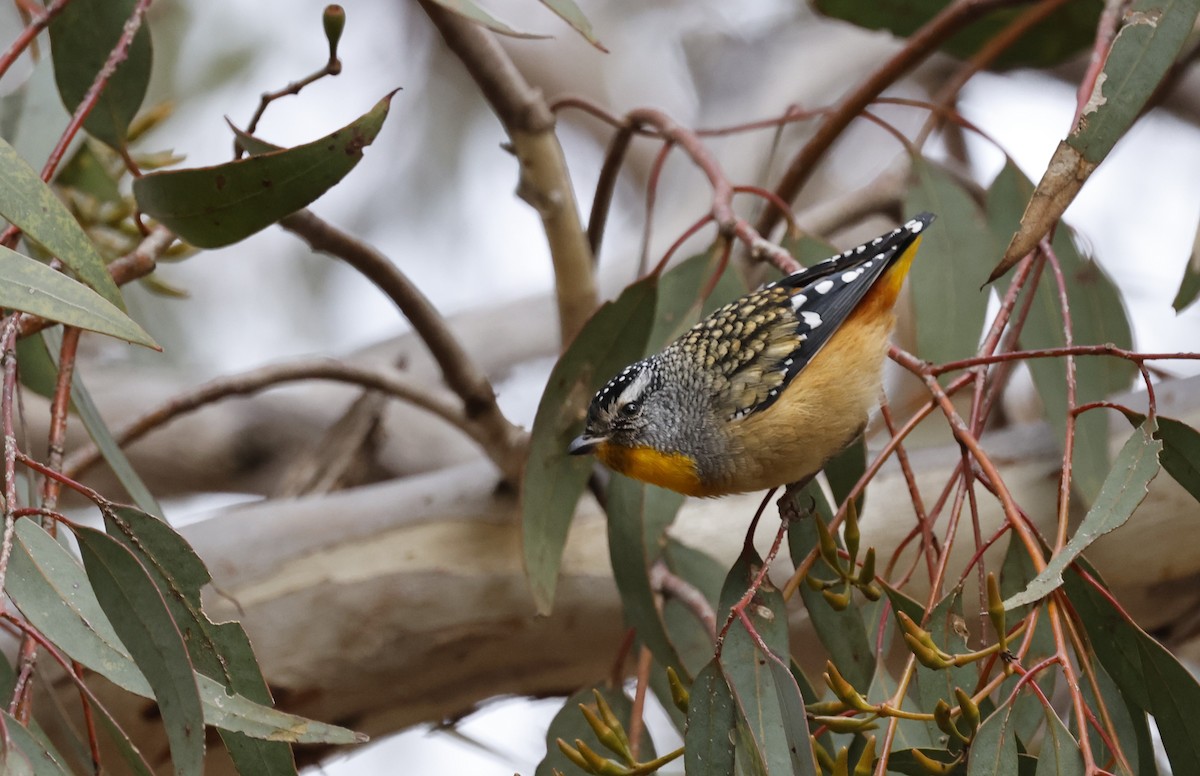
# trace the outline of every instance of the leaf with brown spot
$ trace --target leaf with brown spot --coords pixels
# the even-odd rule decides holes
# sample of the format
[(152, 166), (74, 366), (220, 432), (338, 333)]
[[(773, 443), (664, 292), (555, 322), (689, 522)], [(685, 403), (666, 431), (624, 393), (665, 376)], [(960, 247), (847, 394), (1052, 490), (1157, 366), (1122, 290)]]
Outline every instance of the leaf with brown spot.
[(146, 175), (135, 181), (133, 189), (140, 208), (180, 235), (186, 241), (199, 247), (212, 248), (229, 245), (261, 230), (313, 202), (352, 170), (362, 158), (362, 149), (375, 139), (386, 117), (393, 92), (382, 99), (368, 112), (350, 124), (312, 143), (253, 156), (210, 167), (167, 171)]
[(1087, 179), (1136, 120), (1174, 63), (1200, 13), (1200, 0), (1135, 0), (1126, 12), (1123, 24), (1114, 38), (1091, 95), (1071, 133), (1061, 142), (1040, 182), (1002, 259), (989, 278), (990, 283), (1004, 274), (1034, 248), (1063, 214)]

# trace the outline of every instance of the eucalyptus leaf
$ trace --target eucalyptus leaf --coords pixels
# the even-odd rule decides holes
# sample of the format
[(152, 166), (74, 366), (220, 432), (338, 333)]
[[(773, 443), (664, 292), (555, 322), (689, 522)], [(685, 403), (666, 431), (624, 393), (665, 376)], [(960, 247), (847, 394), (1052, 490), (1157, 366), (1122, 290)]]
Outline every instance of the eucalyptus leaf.
[(589, 401), (597, 388), (623, 367), (642, 356), (655, 310), (658, 280), (651, 276), (628, 287), (615, 301), (602, 305), (586, 324), (552, 370), (535, 417), (522, 487), (522, 527), (525, 568), (539, 613), (550, 612), (569, 525), (592, 469), (593, 459), (569, 456), (566, 451), (571, 440), (581, 429)]
[(157, 172), (142, 176), (134, 182), (133, 191), (140, 208), (196, 247), (215, 248), (238, 242), (310, 204), (349, 173), (362, 159), (363, 149), (374, 141), (387, 115), (392, 93), (382, 99), (368, 112), (347, 126), (308, 144), (207, 167)]
[(1084, 626), (1097, 658), (1119, 688), (1124, 697), (1140, 709), (1154, 716), (1165, 752), (1175, 774), (1200, 773), (1200, 720), (1193, 710), (1200, 708), (1200, 687), (1195, 676), (1166, 649), (1132, 622), (1112, 602), (1111, 595), (1095, 589), (1100, 584), (1094, 570), (1086, 569), (1095, 582), (1086, 581), (1075, 569), (1068, 569), (1064, 577), (1066, 594)]
[(0, 245), (0, 306), (34, 314), (50, 320), (116, 337), (132, 343), (158, 349), (157, 343), (135, 322), (120, 309), (86, 286), (40, 262), (4, 247)]
[(1089, 546), (1098, 538), (1124, 525), (1147, 494), (1149, 484), (1160, 471), (1159, 459), (1162, 443), (1153, 437), (1157, 426), (1148, 421), (1137, 428), (1123, 447), (1095, 502), (1068, 543), (1050, 559), (1046, 566), (1023, 591), (1004, 600), (1004, 608), (1008, 610), (1037, 601), (1062, 585), (1064, 570)]
[(735, 732), (737, 725), (737, 713), (729, 682), (719, 661), (714, 658), (697, 676), (691, 687), (687, 730), (685, 736), (685, 772), (690, 776), (728, 776), (735, 771)]
[(192, 668), (182, 636), (166, 605), (162, 595), (145, 569), (130, 551), (102, 532), (82, 526), (75, 526), (74, 530), (89, 578), (102, 608), (152, 688), (166, 731), (175, 772), (184, 776), (203, 775), (204, 745), (204, 713)]
[[(49, 30), (56, 82), (65, 107), (73, 112), (84, 99), (121, 37), (138, 4), (136, 0), (73, 0), (50, 24)], [(152, 44), (148, 27), (144, 22), (134, 36), (125, 57), (108, 80), (95, 106), (85, 119), (84, 127), (90, 134), (119, 151), (124, 148), (130, 123), (140, 108), (148, 87), (152, 62)]]

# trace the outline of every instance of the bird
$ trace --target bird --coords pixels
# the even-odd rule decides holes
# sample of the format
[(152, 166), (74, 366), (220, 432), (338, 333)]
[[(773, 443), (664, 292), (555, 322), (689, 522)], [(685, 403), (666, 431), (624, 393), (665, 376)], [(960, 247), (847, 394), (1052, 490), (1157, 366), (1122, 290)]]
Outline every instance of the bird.
[(569, 455), (593, 454), (613, 471), (690, 496), (713, 497), (758, 491), (810, 480), (828, 460), (858, 438), (881, 395), (883, 361), (895, 319), (894, 306), (925, 231), (936, 216), (923, 212), (892, 231), (776, 281), (720, 307), (660, 351), (624, 368), (595, 394), (588, 409), (584, 431), (567, 446)]

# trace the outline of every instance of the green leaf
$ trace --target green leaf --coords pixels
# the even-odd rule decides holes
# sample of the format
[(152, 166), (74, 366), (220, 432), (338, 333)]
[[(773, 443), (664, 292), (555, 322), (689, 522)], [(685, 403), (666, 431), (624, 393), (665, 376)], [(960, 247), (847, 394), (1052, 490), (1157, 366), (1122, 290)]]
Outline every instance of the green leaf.
[(735, 762), (734, 736), (737, 723), (735, 704), (729, 682), (719, 661), (714, 658), (697, 676), (691, 687), (687, 730), (685, 736), (685, 772), (690, 776), (728, 776), (734, 772)]
[(816, 764), (810, 741), (810, 733), (803, 694), (794, 674), (785, 663), (768, 659), (767, 666), (772, 675), (772, 681), (776, 689), (791, 762), (791, 773), (806, 776), (820, 776), (820, 771)]
[(1173, 307), (1177, 313), (1182, 312), (1186, 307), (1190, 306), (1200, 292), (1200, 227), (1198, 227), (1190, 256), (1185, 266), (1179, 289), (1173, 303)]
[[(852, 597), (850, 605), (842, 611), (834, 609), (820, 592), (803, 583), (799, 589), (815, 632), (845, 678), (860, 691), (871, 683), (875, 670), (875, 653), (868, 639), (862, 610), (856, 597)], [(818, 537), (814, 516), (802, 513), (803, 517), (791, 521), (788, 527), (789, 547), (794, 564), (800, 564), (817, 545)], [(817, 505), (817, 514), (828, 524), (832, 515), (817, 484), (811, 481), (795, 498), (797, 505), (806, 508), (811, 497)], [(810, 574), (818, 579), (833, 580), (836, 574), (819, 554), (811, 568)], [(835, 536), (835, 540), (841, 545), (840, 536)]]
[[(268, 706), (272, 704), (270, 693), (253, 654), (247, 635), (238, 622), (215, 624), (203, 613), (200, 590), (211, 581), (209, 572), (186, 540), (163, 520), (131, 507), (116, 507), (103, 513), (108, 533), (127, 547), (147, 570), (164, 596), (172, 617), (182, 631), (190, 659), (198, 671), (218, 682), (228, 691)], [(290, 749), (286, 743), (251, 738), (243, 734), (221, 730), (222, 738), (240, 772), (260, 774), (296, 774), (296, 769)]]
[[(865, 472), (867, 463), (867, 451), (865, 439), (861, 434), (850, 445), (827, 461), (823, 468), (835, 505), (843, 503)], [(861, 515), (865, 505), (866, 489), (855, 499), (855, 505)]]
[(130, 692), (152, 698), (153, 692), (120, 640), (96, 598), (86, 574), (74, 557), (34, 521), (17, 520), (13, 550), (4, 589), (31, 623), (72, 658)]
[(1066, 594), (1084, 626), (1097, 658), (1128, 700), (1142, 710), (1154, 716), (1165, 751), (1175, 774), (1200, 773), (1200, 720), (1194, 711), (1200, 707), (1200, 685), (1192, 674), (1165, 648), (1128, 619), (1113, 603), (1110, 595), (1101, 592), (1071, 568), (1065, 575)]
[(1134, 0), (1124, 12), (1123, 22), (1110, 46), (1101, 72), (1072, 132), (1056, 149), (1021, 220), (1021, 226), (1010, 242), (1001, 263), (992, 274), (993, 279), (1032, 250), (1065, 211), (1091, 174), (1133, 124), (1177, 58), (1200, 13), (1200, 0)]
[[(71, 113), (80, 104), (123, 34), (125, 24), (135, 10), (138, 0), (73, 0), (51, 24), (49, 30), (56, 82), (64, 104)], [(152, 59), (152, 43), (147, 25), (143, 24), (134, 37), (125, 60), (118, 65), (83, 127), (95, 137), (119, 151), (124, 148), (129, 124), (141, 106), (150, 78)]]
[(0, 138), (0, 216), (21, 229), (23, 233), (58, 258), (84, 282), (116, 308), (124, 310), (122, 297), (107, 269), (103, 259), (83, 229), (55, 193), (6, 141)]
[(990, 242), (983, 214), (970, 193), (943, 168), (923, 159), (916, 159), (913, 164), (915, 183), (905, 204), (906, 212), (931, 211), (939, 216), (912, 265), (910, 287), (916, 320), (917, 356), (936, 363), (966, 358), (977, 351), (982, 335), (988, 297), (980, 288), (990, 265), (987, 253), (980, 248)]
[(203, 774), (204, 744), (204, 713), (185, 644), (160, 592), (145, 569), (130, 551), (100, 531), (76, 525), (73, 530), (78, 541), (82, 557), (97, 598), (113, 626), (151, 686), (166, 729), (174, 769), (177, 774)]
[[(1195, 498), (1200, 502), (1200, 432), (1180, 420), (1160, 416), (1156, 417), (1157, 429), (1154, 433), (1155, 438), (1164, 444), (1159, 457), (1164, 469)], [(1136, 426), (1145, 422), (1146, 416), (1139, 413), (1125, 412), (1127, 419)]]
[(1087, 161), (1096, 164), (1102, 161), (1137, 118), (1181, 51), (1200, 13), (1200, 0), (1134, 0), (1125, 13), (1122, 24), (1113, 40), (1094, 90), (1067, 142), (1081, 153)]
[[(1060, 63), (1086, 48), (1093, 39), (1102, 2), (1098, 0), (1077, 0), (1061, 7), (1025, 33), (1020, 40), (997, 57), (990, 67), (1000, 70), (1021, 67), (1043, 68)], [(819, 12), (873, 30), (885, 29), (902, 38), (912, 35), (946, 7), (947, 0), (881, 0), (866, 3), (853, 0), (815, 0), (814, 4)], [(941, 49), (961, 59), (969, 59), (1027, 9), (1022, 7), (998, 9), (967, 25), (941, 45)]]
[[(119, 638), (100, 604), (84, 570), (73, 556), (33, 520), (17, 520), (16, 536), (4, 589), (31, 623), (70, 657), (124, 689), (147, 698), (154, 698), (153, 691)], [(218, 682), (196, 673), (196, 681), (204, 707), (205, 722), (222, 729), (245, 733), (257, 738), (298, 743), (346, 744), (363, 742), (366, 738), (346, 729), (313, 721), (265, 707), (239, 695), (230, 695)]]
[[(84, 382), (81, 370), (77, 369), (73, 371), (71, 393), (72, 405), (103, 458), (133, 501), (144, 511), (161, 516), (162, 509), (113, 436)], [(42, 339), (37, 342), (50, 365), (54, 375), (57, 375), (57, 354), (61, 349), (61, 328), (53, 327), (42, 332)]]
[[(721, 654), (721, 663), (732, 691), (739, 719), (739, 728), (744, 727), (737, 758), (755, 769), (760, 762), (766, 773), (813, 774), (815, 766), (811, 754), (806, 717), (801, 713), (798, 721), (793, 713), (797, 704), (804, 707), (798, 688), (787, 667), (788, 639), (786, 607), (779, 590), (766, 580), (745, 609), (750, 624), (772, 654), (764, 654), (741, 619), (736, 619), (728, 631)], [(748, 590), (763, 562), (752, 548), (746, 548), (731, 570), (722, 589), (718, 623), (724, 623), (732, 607)], [(784, 722), (784, 707), (788, 709), (789, 725)], [(783, 672), (770, 668), (772, 663), (777, 663)]]
[(208, 167), (158, 172), (142, 176), (134, 182), (133, 191), (140, 208), (195, 246), (213, 248), (232, 244), (261, 230), (311, 203), (348, 174), (362, 158), (364, 148), (373, 142), (386, 118), (391, 97), (390, 93), (357, 120), (333, 133), (308, 144)]
[(92, 290), (80, 283), (40, 262), (0, 246), (0, 307), (11, 308), (84, 329), (110, 335), (129, 342), (159, 349), (157, 343), (135, 322), (119, 309)]
[[(1024, 589), (1037, 573), (1032, 561), (1023, 543), (1014, 537), (1009, 541), (1004, 560), (1000, 570), (1000, 593), (1003, 598), (1013, 595)], [(1031, 742), (1044, 720), (1044, 711), (1039, 698), (1032, 691), (1023, 691), (1013, 700), (1012, 724), (1019, 740), (1023, 742)], [(1032, 665), (1054, 654), (1056, 650), (1052, 629), (1047, 617), (1040, 617), (1037, 621), (1025, 662)], [(1054, 671), (1042, 671), (1035, 680), (1045, 697), (1053, 697), (1058, 673)], [(1015, 674), (1005, 679), (996, 697), (1004, 699), (1010, 698), (1021, 677)], [(1026, 616), (1032, 607), (1020, 607), (1009, 616), (1008, 622), (1013, 623)]]
[[(1117, 287), (1095, 262), (1080, 255), (1067, 228), (1060, 228), (1051, 243), (1063, 272), (1072, 321), (1074, 345), (1112, 343), (1123, 348), (1132, 348), (1132, 330)], [(1072, 481), (1078, 495), (1089, 503), (1095, 497), (1111, 465), (1108, 450), (1109, 423), (1104, 413), (1088, 412), (1076, 418)], [(1010, 162), (999, 174), (989, 190), (987, 206), (990, 227), (998, 256), (1033, 191), (1033, 184)], [(1048, 266), (1042, 273), (1020, 340), (1023, 349), (1059, 348), (1066, 345), (1058, 287)], [(1136, 370), (1133, 364), (1120, 358), (1076, 358), (1077, 404), (1105, 399), (1112, 394), (1127, 389)], [(1067, 423), (1067, 386), (1064, 359), (1032, 359), (1026, 362), (1056, 436), (1056, 442), (1061, 452)]]
[(589, 400), (596, 389), (620, 369), (641, 357), (654, 314), (657, 288), (656, 279), (650, 276), (628, 287), (615, 302), (603, 304), (587, 323), (553, 368), (535, 416), (522, 490), (522, 522), (525, 569), (539, 613), (547, 614), (552, 606), (561, 557), (571, 519), (593, 466), (592, 458), (567, 456), (567, 445), (580, 430)]
[(243, 696), (229, 693), (216, 681), (201, 674), (194, 674), (204, 704), (205, 722), (220, 729), (244, 734), (257, 739), (304, 744), (326, 744), (341, 745), (365, 743), (368, 739), (365, 735), (340, 727), (307, 719), (258, 704)]
[[(720, 592), (726, 573), (724, 567), (704, 552), (692, 548), (667, 535), (661, 558), (666, 562), (669, 571), (699, 591), (715, 615), (718, 609)], [(670, 597), (665, 601), (663, 615), (669, 637), (690, 675), (694, 675), (706, 665), (713, 653), (713, 634), (700, 623), (693, 611), (674, 597)]]
[[(1131, 767), (1131, 773), (1137, 776), (1158, 776), (1154, 747), (1148, 728), (1146, 713), (1126, 698), (1102, 666), (1092, 659), (1092, 664), (1103, 701), (1113, 725), (1116, 739)], [(1108, 762), (1112, 755), (1101, 736), (1093, 735), (1089, 737), (1096, 762)], [(1094, 709), (1100, 708), (1089, 683), (1084, 683), (1081, 688), (1088, 706)], [(1114, 772), (1123, 776), (1130, 773), (1118, 767)]]
[(1144, 423), (1135, 430), (1118, 455), (1112, 470), (1106, 479), (1094, 506), (1089, 510), (1076, 532), (1064, 547), (1051, 558), (1046, 567), (1023, 591), (1005, 600), (1004, 607), (1008, 610), (1040, 600), (1063, 584), (1063, 570), (1098, 538), (1124, 525), (1147, 494), (1149, 484), (1159, 472), (1159, 453), (1162, 449), (1162, 443), (1153, 437), (1155, 426), (1151, 423)]
[(674, 518), (683, 500), (681, 495), (614, 474), (607, 492), (608, 535), (610, 559), (626, 622), (637, 631), (638, 636), (662, 665), (674, 667), (687, 682), (690, 677), (667, 633), (649, 578), (649, 568), (659, 556), (663, 534)]
[(1012, 706), (1006, 705), (987, 717), (980, 726), (970, 747), (967, 772), (968, 776), (999, 776), (1003, 774), (1016, 774), (1018, 770), (1017, 744), (1011, 718)]
[[(595, 692), (599, 692), (623, 726), (626, 732), (630, 731), (632, 708), (632, 703), (623, 691), (598, 684), (581, 690), (569, 697), (551, 722), (546, 735), (546, 755), (537, 766), (534, 776), (552, 776), (555, 770), (565, 774), (577, 774), (581, 771), (561, 751), (555, 742), (560, 738), (573, 746), (576, 740), (582, 740), (594, 751), (602, 755), (613, 756), (600, 742), (578, 706), (585, 705), (596, 711)], [(645, 735), (639, 755), (641, 761), (651, 760), (655, 756), (651, 741)]]
[(0, 741), (0, 771), (9, 776), (68, 776), (72, 771), (22, 724), (7, 712), (0, 712), (3, 723), (3, 730), (5, 741)]
[(1046, 721), (1046, 732), (1040, 749), (1036, 776), (1084, 776), (1085, 772), (1079, 745), (1053, 710), (1043, 707)]
[(565, 21), (590, 43), (596, 48), (603, 52), (608, 53), (608, 51), (595, 36), (590, 22), (578, 7), (572, 0), (539, 0), (544, 5)]

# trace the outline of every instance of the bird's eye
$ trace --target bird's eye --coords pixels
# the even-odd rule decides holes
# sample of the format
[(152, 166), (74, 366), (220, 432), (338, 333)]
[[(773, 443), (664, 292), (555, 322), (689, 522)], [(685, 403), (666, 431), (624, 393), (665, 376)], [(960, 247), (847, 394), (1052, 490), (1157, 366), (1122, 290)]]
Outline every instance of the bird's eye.
[(630, 401), (621, 406), (619, 410), (620, 414), (625, 417), (633, 417), (640, 409), (640, 403), (637, 401)]

